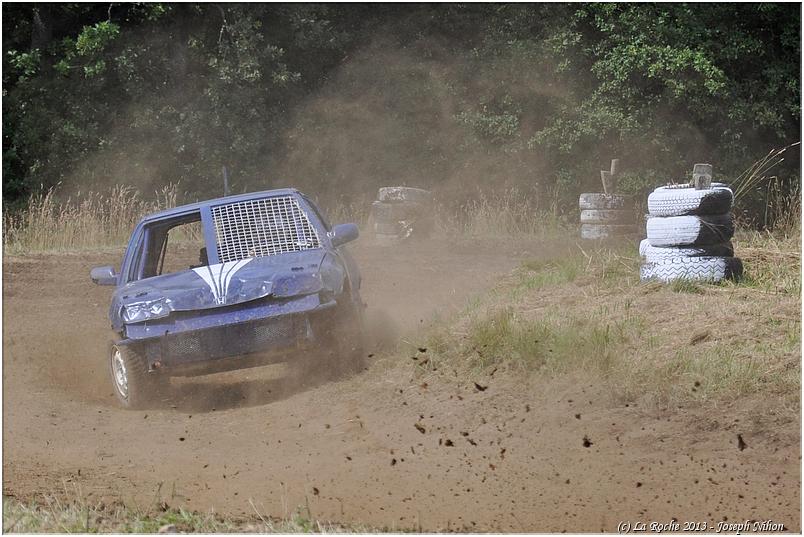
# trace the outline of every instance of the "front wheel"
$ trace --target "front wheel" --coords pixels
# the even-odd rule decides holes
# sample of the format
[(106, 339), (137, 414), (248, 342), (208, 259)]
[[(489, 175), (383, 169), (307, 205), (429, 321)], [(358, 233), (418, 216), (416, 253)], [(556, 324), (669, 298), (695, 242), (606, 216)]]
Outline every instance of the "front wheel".
[(169, 380), (154, 373), (149, 373), (145, 356), (136, 349), (131, 346), (112, 344), (109, 356), (109, 369), (115, 395), (122, 406), (127, 409), (143, 409), (165, 390)]
[(350, 301), (336, 306), (327, 320), (319, 325), (319, 340), (316, 348), (294, 358), (293, 362), (295, 373), (306, 382), (317, 382), (334, 379), (358, 373), (366, 367), (362, 308)]

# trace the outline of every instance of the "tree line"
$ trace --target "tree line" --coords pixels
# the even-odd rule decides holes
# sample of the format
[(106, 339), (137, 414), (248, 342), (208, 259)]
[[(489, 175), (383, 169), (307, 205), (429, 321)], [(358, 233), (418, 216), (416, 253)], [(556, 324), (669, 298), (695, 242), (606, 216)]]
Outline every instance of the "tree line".
[[(173, 4), (169, 3), (5, 4), (3, 8), (3, 200), (7, 208), (21, 205), (32, 194), (55, 185), (84, 190), (123, 183), (150, 190), (168, 182), (179, 182), (189, 197), (207, 197), (221, 193), (221, 170), (226, 165), (236, 191), (294, 185), (329, 199), (353, 197), (393, 183), (434, 188), (459, 198), (478, 188), (514, 187), (570, 206), (580, 191), (599, 188), (598, 172), (614, 157), (622, 159), (621, 188), (637, 192), (668, 180), (681, 180), (695, 162), (712, 162), (720, 179), (732, 178), (770, 150), (800, 140), (800, 13), (797, 4), (615, 4)], [(798, 153), (778, 168), (786, 189), (798, 188)]]

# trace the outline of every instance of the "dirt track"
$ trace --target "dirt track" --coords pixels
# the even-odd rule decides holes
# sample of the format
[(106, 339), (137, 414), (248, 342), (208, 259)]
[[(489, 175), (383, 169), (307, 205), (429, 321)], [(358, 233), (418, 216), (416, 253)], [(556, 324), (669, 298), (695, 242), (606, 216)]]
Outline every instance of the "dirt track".
[[(318, 519), (393, 528), (522, 531), (615, 531), (620, 520), (732, 522), (769, 519), (800, 531), (800, 458), (797, 438), (764, 428), (742, 426), (751, 419), (750, 403), (701, 415), (686, 410), (650, 411), (617, 405), (590, 379), (569, 378), (555, 382), (523, 381), (501, 370), (482, 392), (447, 374), (413, 382), (412, 365), (376, 366), (354, 378), (317, 386), (289, 385), (282, 366), (176, 382), (176, 397), (165, 409), (129, 412), (116, 408), (104, 367), (109, 288), (93, 286), (87, 277), (90, 266), (119, 261), (120, 253), (40, 256), (10, 259), (4, 263), (4, 459), (3, 494), (24, 498), (76, 488), (91, 499), (122, 500), (143, 506), (162, 499), (171, 505), (231, 514), (289, 516), (300, 506)], [(362, 244), (353, 249), (364, 274), (364, 298), (376, 324), (386, 312), (413, 343), (418, 326), (461, 305), (517, 264), (517, 251), (503, 256), (440, 243), (397, 251)], [(736, 432), (743, 433), (749, 449), (737, 450)]]

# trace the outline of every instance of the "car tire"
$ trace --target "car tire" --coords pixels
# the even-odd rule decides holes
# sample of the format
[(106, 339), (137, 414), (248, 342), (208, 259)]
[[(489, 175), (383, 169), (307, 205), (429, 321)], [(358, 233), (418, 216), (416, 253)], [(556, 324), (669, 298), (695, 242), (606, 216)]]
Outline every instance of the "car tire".
[(632, 211), (626, 210), (612, 210), (589, 209), (585, 210), (581, 210), (580, 217), (580, 221), (583, 225), (585, 223), (592, 224), (607, 224), (630, 223), (634, 222), (634, 215)]
[(388, 222), (375, 220), (374, 227), (374, 232), (377, 234), (394, 235), (398, 235), (401, 229), (401, 227), (398, 221)]
[(734, 198), (733, 193), (729, 188), (718, 187), (702, 190), (697, 190), (691, 187), (675, 189), (663, 187), (655, 190), (648, 196), (648, 212), (654, 216), (677, 216), (692, 215), (725, 214), (731, 210)]
[(639, 251), (640, 256), (644, 257), (647, 263), (654, 262), (673, 257), (731, 257), (735, 254), (731, 242), (700, 246), (698, 247), (656, 247), (651, 245), (648, 239), (644, 239), (640, 242)]
[(716, 282), (726, 279), (738, 279), (742, 276), (743, 268), (741, 260), (735, 257), (669, 257), (652, 262), (645, 262), (640, 269), (640, 277), (641, 281), (657, 280), (665, 283), (677, 280), (702, 281), (711, 281)]
[(410, 187), (399, 187), (380, 187), (378, 194), (378, 200), (382, 202), (413, 202), (428, 203), (433, 201), (432, 191)]
[(728, 242), (734, 234), (734, 223), (730, 214), (725, 215), (693, 216), (654, 217), (648, 219), (646, 227), (647, 238), (652, 246), (658, 247), (710, 245)]
[(365, 339), (363, 322), (362, 307), (345, 298), (350, 293), (344, 289), (344, 297), (348, 302), (336, 306), (327, 319), (318, 326), (320, 333), (317, 347), (296, 357), (292, 364), (301, 383), (317, 383), (358, 373), (365, 368)]
[(375, 233), (374, 239), (376, 244), (380, 246), (390, 246), (397, 245), (400, 241), (398, 234), (394, 233), (393, 234), (379, 233)]
[(108, 365), (114, 393), (121, 406), (127, 409), (144, 409), (166, 391), (169, 386), (169, 379), (159, 374), (149, 372), (146, 359), (143, 353), (133, 345), (122, 345), (113, 342), (110, 346)]
[(582, 224), (580, 232), (582, 239), (589, 240), (602, 240), (616, 238), (636, 233), (635, 226), (631, 225), (613, 224)]
[(579, 208), (582, 210), (621, 210), (627, 208), (630, 204), (631, 199), (623, 195), (617, 194), (591, 193), (581, 193), (579, 199)]
[(376, 201), (372, 203), (372, 212), (376, 222), (395, 222), (400, 220), (404, 220), (422, 215), (424, 210), (424, 206), (418, 202), (395, 203)]

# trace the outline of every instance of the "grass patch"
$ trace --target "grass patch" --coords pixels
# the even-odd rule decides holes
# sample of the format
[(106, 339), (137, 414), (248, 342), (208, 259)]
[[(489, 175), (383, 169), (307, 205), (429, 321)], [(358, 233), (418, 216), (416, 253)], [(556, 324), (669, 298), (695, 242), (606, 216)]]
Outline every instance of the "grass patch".
[(639, 324), (634, 317), (626, 317), (610, 321), (600, 317), (576, 317), (571, 315), (549, 316), (532, 319), (519, 318), (511, 307), (475, 319), (470, 326), (471, 357), (478, 366), (486, 367), (503, 362), (509, 362), (527, 370), (544, 370), (550, 373), (557, 373), (574, 369), (593, 370), (607, 375), (624, 346), (638, 331)]
[(65, 503), (54, 497), (38, 502), (24, 503), (12, 498), (3, 497), (3, 533), (157, 533), (162, 527), (170, 527), (171, 532), (192, 533), (339, 533), (376, 532), (376, 529), (359, 526), (347, 526), (317, 521), (303, 515), (301, 510), (288, 519), (275, 519), (257, 514), (252, 519), (234, 519), (214, 513), (202, 513), (180, 509), (167, 508), (163, 510), (143, 511), (121, 505), (92, 504), (78, 498)]
[(794, 237), (744, 232), (735, 239), (736, 256), (745, 256), (747, 277), (739, 282), (712, 283), (679, 281), (668, 284), (639, 282), (639, 257), (634, 243), (571, 251), (550, 261), (531, 260), (484, 297), (472, 302), (457, 318), (433, 330), (428, 338), (429, 358), (425, 369), (432, 370), (450, 364), (449, 370), (465, 365), (478, 375), (504, 365), (523, 372), (551, 376), (577, 371), (589, 372), (610, 385), (616, 398), (662, 402), (711, 401), (756, 394), (778, 397), (789, 408), (798, 407), (801, 371), (799, 246)]

